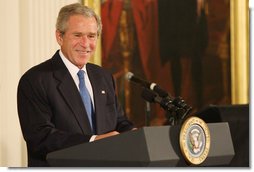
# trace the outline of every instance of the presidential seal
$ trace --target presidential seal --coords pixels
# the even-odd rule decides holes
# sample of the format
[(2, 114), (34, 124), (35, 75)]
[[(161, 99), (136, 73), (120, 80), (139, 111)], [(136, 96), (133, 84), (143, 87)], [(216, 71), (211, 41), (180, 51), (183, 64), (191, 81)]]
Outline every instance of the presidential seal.
[(210, 132), (208, 127), (206, 123), (201, 119), (197, 117), (189, 117), (191, 118), (186, 119), (181, 128), (179, 140), (180, 146), (181, 151), (184, 157), (187, 162), (193, 165), (198, 165), (202, 163), (207, 157), (209, 152), (210, 146)]

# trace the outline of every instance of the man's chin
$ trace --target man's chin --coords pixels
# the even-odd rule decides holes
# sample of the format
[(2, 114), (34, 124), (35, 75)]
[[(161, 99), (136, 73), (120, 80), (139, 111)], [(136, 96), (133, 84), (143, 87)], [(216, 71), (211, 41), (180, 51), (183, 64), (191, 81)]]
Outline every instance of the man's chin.
[(84, 65), (87, 64), (88, 60), (82, 60), (84, 61), (80, 61), (78, 64), (79, 67), (83, 68)]

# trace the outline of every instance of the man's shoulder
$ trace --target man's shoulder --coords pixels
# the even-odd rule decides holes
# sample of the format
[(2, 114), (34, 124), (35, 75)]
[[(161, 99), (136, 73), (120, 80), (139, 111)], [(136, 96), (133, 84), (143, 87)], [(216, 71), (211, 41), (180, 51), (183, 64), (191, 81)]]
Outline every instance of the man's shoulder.
[(50, 67), (51, 59), (47, 59), (47, 60), (43, 62), (32, 67), (26, 71), (23, 75), (23, 77), (33, 76), (34, 75), (38, 75), (38, 74), (43, 72), (44, 71), (48, 71), (48, 70)]
[(104, 68), (103, 67), (96, 64), (91, 63), (87, 63), (87, 69), (97, 73), (99, 73), (103, 75), (109, 75), (110, 77), (111, 73), (108, 69)]
[(23, 74), (22, 78), (26, 78), (35, 79), (43, 75), (46, 75), (52, 72), (55, 67), (52, 65), (56, 62), (54, 62), (56, 58), (56, 53), (54, 56), (40, 63), (35, 65), (30, 68)]

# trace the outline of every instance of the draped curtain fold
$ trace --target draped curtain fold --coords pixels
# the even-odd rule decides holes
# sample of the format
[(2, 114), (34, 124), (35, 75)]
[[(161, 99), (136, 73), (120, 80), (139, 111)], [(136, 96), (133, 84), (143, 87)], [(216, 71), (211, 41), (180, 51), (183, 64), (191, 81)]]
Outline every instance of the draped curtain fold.
[(110, 53), (110, 51), (112, 47), (113, 42), (117, 33), (118, 26), (120, 19), (122, 9), (123, 5), (123, 1), (121, 0), (108, 0), (101, 4), (101, 15), (103, 27), (102, 38), (102, 58), (107, 59)]
[(160, 63), (159, 52), (159, 48), (158, 15), (158, 7), (157, 0), (150, 1), (144, 0), (131, 0), (132, 11), (134, 17), (137, 35), (139, 50), (143, 69), (145, 74), (148, 79), (150, 79), (154, 78), (157, 74), (155, 71), (157, 71)]

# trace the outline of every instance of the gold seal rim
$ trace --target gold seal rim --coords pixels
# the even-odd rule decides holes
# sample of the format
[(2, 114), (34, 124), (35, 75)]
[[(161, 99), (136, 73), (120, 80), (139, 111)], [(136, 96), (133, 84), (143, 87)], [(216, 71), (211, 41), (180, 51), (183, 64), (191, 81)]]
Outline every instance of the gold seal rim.
[[(194, 116), (186, 119), (183, 124), (180, 131), (179, 144), (180, 142), (180, 149), (182, 153), (182, 154), (187, 162), (193, 165), (198, 165), (205, 161), (206, 157), (207, 158), (210, 148), (210, 142), (211, 140), (210, 135), (210, 131), (208, 125), (200, 118)], [(186, 145), (187, 145), (186, 142), (186, 135), (189, 128), (194, 125), (199, 125), (202, 129), (204, 133), (205, 139), (205, 144), (203, 152), (198, 157), (194, 157), (191, 155), (189, 150)]]

